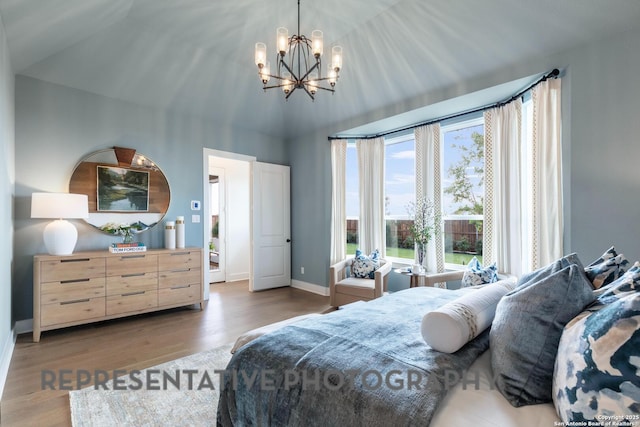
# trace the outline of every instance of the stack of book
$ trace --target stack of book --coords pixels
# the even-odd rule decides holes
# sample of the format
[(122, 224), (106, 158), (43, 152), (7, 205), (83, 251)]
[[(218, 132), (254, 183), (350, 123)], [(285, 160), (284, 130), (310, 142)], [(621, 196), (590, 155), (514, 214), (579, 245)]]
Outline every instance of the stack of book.
[(145, 245), (141, 242), (134, 242), (130, 243), (114, 243), (109, 247), (110, 253), (120, 253), (139, 252), (143, 252), (147, 250)]

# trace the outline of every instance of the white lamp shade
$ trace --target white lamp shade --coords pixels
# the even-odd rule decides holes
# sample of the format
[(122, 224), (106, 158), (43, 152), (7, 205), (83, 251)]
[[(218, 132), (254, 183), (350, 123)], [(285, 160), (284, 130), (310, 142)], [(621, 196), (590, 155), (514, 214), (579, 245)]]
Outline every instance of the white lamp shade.
[(88, 218), (88, 196), (84, 194), (56, 193), (32, 193), (31, 218), (69, 219), (82, 218)]
[(63, 218), (88, 218), (88, 196), (80, 194), (56, 193), (32, 193), (31, 218), (47, 218), (56, 220), (47, 225), (43, 233), (43, 237), (45, 245), (49, 254), (54, 255), (71, 255), (75, 247), (77, 240), (77, 230), (74, 225)]

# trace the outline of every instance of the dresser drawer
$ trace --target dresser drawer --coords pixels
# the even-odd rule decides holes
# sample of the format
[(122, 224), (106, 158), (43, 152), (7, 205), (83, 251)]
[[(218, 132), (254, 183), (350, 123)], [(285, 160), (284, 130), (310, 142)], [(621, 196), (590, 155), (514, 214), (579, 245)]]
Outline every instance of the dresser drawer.
[(202, 255), (201, 251), (179, 250), (178, 251), (159, 255), (159, 271), (182, 269), (180, 268), (200, 268)]
[(158, 290), (148, 291), (143, 290), (141, 291), (133, 291), (129, 293), (125, 293), (106, 297), (106, 312), (107, 316), (125, 313), (152, 309), (158, 307)]
[(46, 260), (40, 262), (40, 278), (41, 282), (53, 282), (77, 279), (94, 278), (104, 276), (105, 272), (105, 258), (101, 257), (93, 258), (87, 257), (85, 258), (63, 258), (55, 260)]
[(130, 254), (108, 257), (106, 263), (106, 276), (118, 276), (130, 274), (152, 272), (157, 272), (158, 255), (134, 253), (135, 254)]
[(198, 284), (178, 285), (171, 287), (160, 289), (158, 292), (158, 298), (159, 306), (163, 306), (181, 304), (185, 304), (197, 303), (201, 301), (201, 289), (199, 283)]
[(107, 295), (109, 296), (138, 291), (152, 290), (156, 290), (158, 286), (158, 274), (154, 272), (152, 273), (133, 273), (114, 276), (110, 276), (106, 278)]
[(201, 270), (198, 268), (178, 268), (168, 271), (163, 271), (159, 273), (159, 288), (167, 288), (180, 285), (195, 284), (199, 284), (201, 281)]
[(88, 298), (105, 297), (105, 277), (99, 277), (97, 278), (78, 279), (43, 283), (40, 291), (41, 293), (40, 298), (41, 304), (50, 304)]
[(84, 298), (51, 304), (46, 304), (41, 307), (41, 326), (46, 327), (59, 324), (86, 320), (105, 316), (105, 297), (97, 298)]

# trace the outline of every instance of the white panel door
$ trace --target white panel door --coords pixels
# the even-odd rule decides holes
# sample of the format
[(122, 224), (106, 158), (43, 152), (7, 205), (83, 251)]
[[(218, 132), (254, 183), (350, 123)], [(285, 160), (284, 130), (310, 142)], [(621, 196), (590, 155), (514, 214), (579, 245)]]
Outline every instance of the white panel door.
[(290, 170), (288, 166), (277, 165), (257, 162), (252, 162), (252, 273), (250, 283), (250, 290), (255, 291), (291, 285), (290, 210)]

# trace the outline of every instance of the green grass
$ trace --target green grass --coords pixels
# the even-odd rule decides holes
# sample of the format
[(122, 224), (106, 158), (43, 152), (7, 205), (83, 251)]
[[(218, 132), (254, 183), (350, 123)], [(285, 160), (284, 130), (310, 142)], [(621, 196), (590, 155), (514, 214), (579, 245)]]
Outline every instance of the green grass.
[[(450, 264), (467, 265), (474, 255), (470, 254), (452, 253), (445, 253), (445, 263)], [(414, 249), (396, 248), (388, 248), (386, 250), (386, 256), (414, 260)], [(347, 254), (351, 255), (355, 254), (355, 251), (358, 245), (354, 243), (347, 243)], [(482, 256), (476, 255), (479, 261), (482, 263)]]

